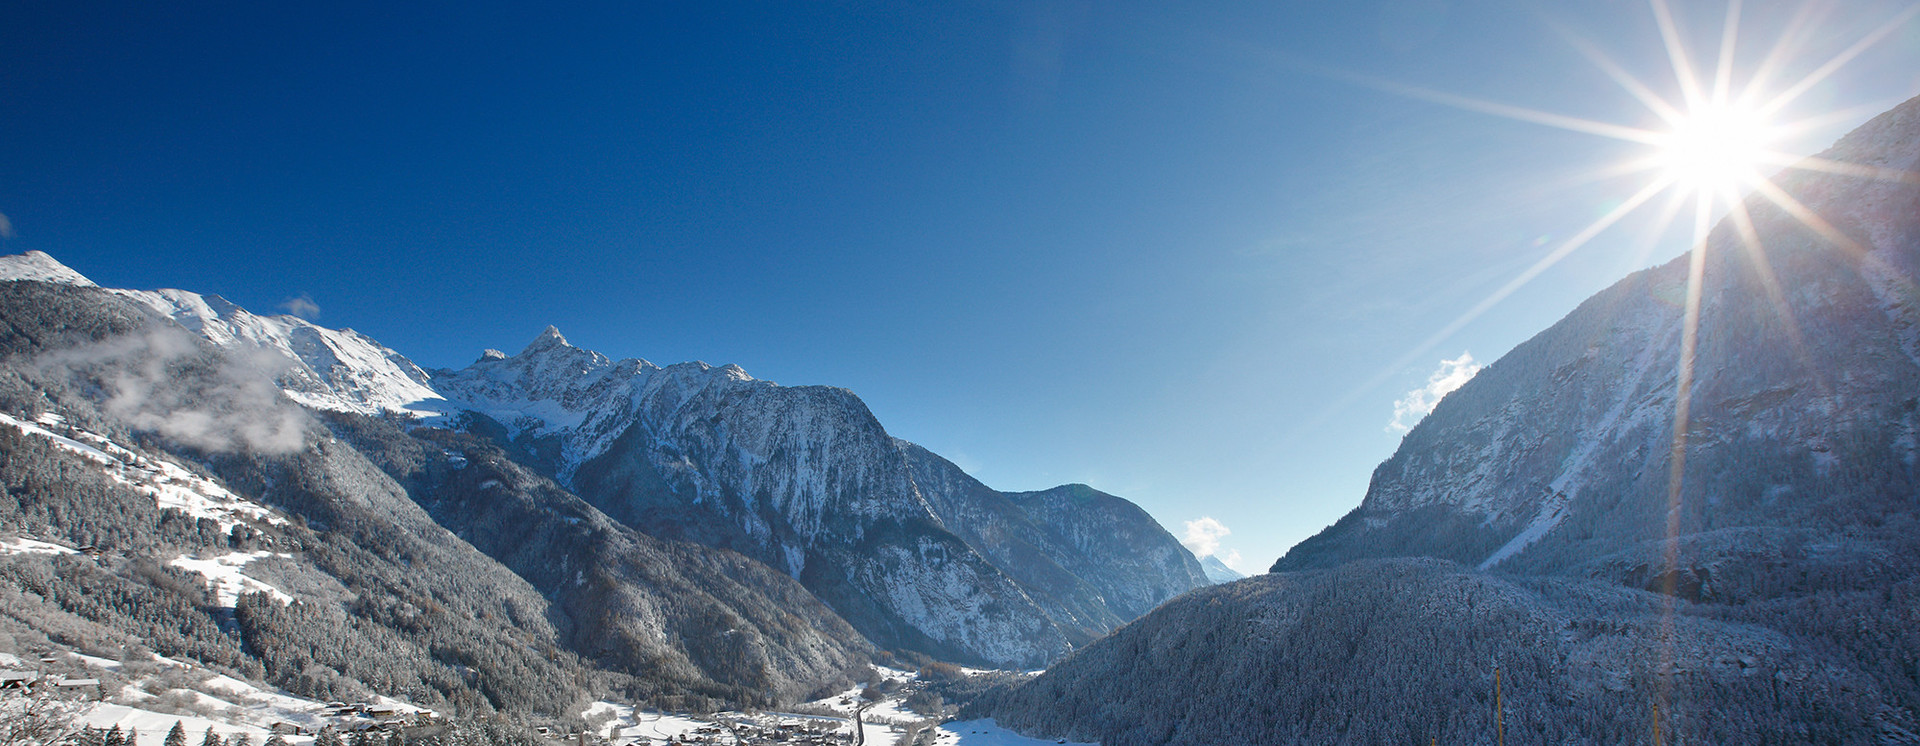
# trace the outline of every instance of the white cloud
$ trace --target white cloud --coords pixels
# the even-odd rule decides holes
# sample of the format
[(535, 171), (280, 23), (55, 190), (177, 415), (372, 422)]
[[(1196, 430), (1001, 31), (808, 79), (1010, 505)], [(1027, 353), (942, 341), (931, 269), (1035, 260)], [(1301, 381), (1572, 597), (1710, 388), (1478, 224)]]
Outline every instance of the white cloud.
[(1394, 418), (1385, 428), (1390, 432), (1406, 433), (1425, 416), (1431, 412), (1444, 397), (1462, 386), (1477, 374), (1483, 367), (1474, 360), (1470, 353), (1464, 352), (1460, 357), (1450, 360), (1443, 360), (1424, 386), (1410, 391), (1394, 404)]
[(14, 231), (10, 220), (4, 214), (0, 214), (0, 239), (10, 239), (14, 237)]
[(1243, 574), (1251, 574), (1248, 569), (1242, 567), (1243, 556), (1236, 550), (1227, 550), (1224, 552), (1215, 554), (1216, 558), (1220, 560), (1222, 564)]
[(1220, 538), (1230, 534), (1231, 530), (1221, 522), (1213, 518), (1204, 516), (1198, 519), (1185, 522), (1185, 532), (1181, 542), (1199, 558), (1214, 554), (1219, 548)]
[(317, 317), (320, 312), (320, 308), (310, 295), (303, 293), (297, 297), (288, 298), (279, 305), (280, 308), (297, 317), (310, 320)]
[(267, 453), (284, 453), (302, 449), (311, 421), (306, 412), (282, 395), (271, 379), (291, 363), (280, 354), (263, 350), (255, 354), (217, 355), (183, 328), (154, 327), (141, 334), (127, 335), (43, 355), (35, 361), (42, 371), (69, 377), (82, 389), (101, 393), (100, 410), (134, 429), (151, 431), (191, 446), (214, 451), (248, 450)]

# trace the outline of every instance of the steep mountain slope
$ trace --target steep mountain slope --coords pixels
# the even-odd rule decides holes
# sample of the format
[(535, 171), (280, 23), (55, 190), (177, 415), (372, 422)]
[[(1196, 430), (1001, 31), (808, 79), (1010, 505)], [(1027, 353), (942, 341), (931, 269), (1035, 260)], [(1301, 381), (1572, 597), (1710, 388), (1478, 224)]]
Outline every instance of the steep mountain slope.
[[(1669, 503), (1681, 312), (1688, 272), (1684, 258), (1632, 276), (1583, 304), (1564, 320), (1512, 351), (1442, 402), (1378, 470), (1361, 508), (1282, 558), (1276, 569), (1325, 566), (1353, 556), (1429, 555), (1489, 567), (1559, 572), (1672, 535), (1697, 535), (1734, 528), (1847, 532), (1913, 511), (1920, 358), (1915, 351), (1920, 322), (1913, 281), (1920, 258), (1920, 191), (1909, 183), (1789, 171), (1781, 186), (1847, 238), (1838, 245), (1762, 197), (1747, 201), (1764, 254), (1748, 250), (1731, 220), (1709, 239), (1684, 465), (1677, 503)], [(1877, 118), (1821, 156), (1827, 159), (1911, 172), (1920, 167), (1920, 105), (1910, 103)]]
[(1174, 537), (1135, 504), (1081, 484), (1070, 484), (1043, 491), (1007, 494), (1035, 523), (1048, 528), (1058, 543), (1073, 550), (1061, 553), (1061, 563), (1099, 589), (1111, 607), (1130, 620), (1184, 591), (1209, 584), (1197, 560)]
[[(1483, 740), (1493, 717), (1485, 699), (1494, 665), (1508, 675), (1506, 727), (1515, 742), (1642, 741), (1658, 726), (1668, 742), (1913, 742), (1920, 739), (1920, 573), (1920, 499), (1915, 499), (1916, 393), (1920, 393), (1920, 180), (1792, 172), (1778, 181), (1807, 214), (1751, 199), (1753, 250), (1735, 220), (1720, 225), (1707, 243), (1699, 335), (1685, 427), (1675, 428), (1687, 265), (1684, 259), (1624, 279), (1492, 365), (1441, 402), (1376, 472), (1363, 505), (1277, 562), (1273, 574), (1193, 594), (1086, 648), (989, 709), (1004, 720), (1051, 733), (1106, 737), (1105, 743)], [(1821, 156), (1834, 161), (1913, 174), (1920, 165), (1920, 98), (1872, 120)], [(1217, 702), (1264, 708), (1266, 729), (1240, 727)]]
[[(232, 351), (211, 345), (128, 299), (76, 283), (0, 282), (0, 412), (0, 468), (9, 489), (0, 506), (0, 528), (67, 551), (0, 556), (0, 571), (33, 602), (6, 605), (11, 621), (82, 646), (100, 635), (126, 635), (163, 653), (201, 660), (317, 698), (364, 698), (370, 690), (460, 712), (513, 711), (563, 715), (591, 694), (610, 692), (681, 705), (798, 700), (866, 660), (867, 644), (794, 581), (734, 553), (640, 536), (471, 437), (426, 427), (408, 433), (360, 414), (332, 414), (325, 428)], [(99, 559), (80, 558), (72, 548), (99, 546)], [(76, 618), (95, 630), (75, 639)]]
[(434, 385), (456, 406), (468, 409), (464, 427), (508, 445), (522, 461), (542, 466), (611, 516), (647, 532), (737, 550), (795, 576), (877, 643), (965, 661), (1009, 665), (1040, 665), (1204, 580), (1192, 557), (1140, 510), (1116, 497), (1083, 507), (1135, 521), (1132, 544), (1101, 544), (1099, 559), (1049, 525), (928, 451), (892, 438), (851, 391), (826, 387), (786, 387), (754, 379), (738, 367), (685, 363), (662, 368), (642, 360), (616, 360), (572, 346), (551, 327), (515, 356), (491, 351), (463, 371), (434, 371)]
[(734, 549), (792, 574), (877, 643), (970, 662), (1037, 665), (1067, 652), (1068, 635), (1015, 581), (942, 526), (914, 484), (904, 457), (864, 405), (847, 390), (824, 387), (782, 387), (752, 379), (737, 369), (684, 364), (660, 370), (634, 398), (636, 420), (606, 451), (582, 464), (573, 480), (579, 493), (616, 518), (652, 533)]

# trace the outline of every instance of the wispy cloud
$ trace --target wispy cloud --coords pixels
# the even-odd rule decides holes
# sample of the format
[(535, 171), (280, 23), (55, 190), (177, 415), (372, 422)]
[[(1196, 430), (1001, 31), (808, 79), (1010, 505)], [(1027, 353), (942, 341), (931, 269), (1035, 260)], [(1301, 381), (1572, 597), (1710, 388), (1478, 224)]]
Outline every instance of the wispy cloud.
[(310, 320), (318, 317), (321, 309), (308, 293), (303, 293), (298, 296), (289, 298), (283, 301), (278, 307), (288, 313), (301, 318)]
[(1185, 533), (1181, 540), (1184, 545), (1198, 557), (1204, 557), (1216, 553), (1220, 547), (1220, 538), (1230, 534), (1232, 530), (1216, 519), (1204, 516), (1198, 519), (1185, 522)]
[(1394, 417), (1386, 427), (1389, 432), (1406, 433), (1425, 416), (1431, 412), (1444, 397), (1462, 386), (1477, 374), (1483, 367), (1474, 360), (1470, 353), (1464, 352), (1460, 357), (1450, 360), (1443, 360), (1435, 371), (1430, 375), (1426, 385), (1408, 392), (1394, 404)]
[(35, 361), (42, 371), (70, 377), (85, 389), (100, 392), (100, 411), (137, 430), (148, 430), (195, 447), (217, 451), (291, 452), (302, 447), (311, 419), (272, 384), (271, 378), (290, 364), (285, 357), (264, 350), (254, 355), (214, 353), (204, 348), (187, 331), (160, 326), (146, 331), (43, 355)]
[(0, 214), (0, 239), (10, 239), (14, 237), (15, 233), (10, 219), (5, 214)]

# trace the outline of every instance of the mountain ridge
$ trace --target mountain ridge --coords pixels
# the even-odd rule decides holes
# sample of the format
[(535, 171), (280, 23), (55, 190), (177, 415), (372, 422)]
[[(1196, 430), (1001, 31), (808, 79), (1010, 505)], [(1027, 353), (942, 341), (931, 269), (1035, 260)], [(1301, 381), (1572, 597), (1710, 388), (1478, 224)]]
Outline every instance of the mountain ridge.
[[(425, 426), (467, 431), (495, 442), (506, 455), (640, 532), (739, 551), (800, 580), (881, 644), (976, 664), (1037, 667), (1121, 625), (1159, 602), (1208, 583), (1196, 560), (1143, 511), (1116, 497), (1093, 506), (1128, 528), (1129, 544), (1093, 544), (1066, 539), (1071, 515), (1032, 513), (920, 447), (893, 439), (852, 391), (828, 386), (787, 387), (755, 379), (738, 366), (691, 362), (660, 366), (640, 358), (617, 359), (572, 345), (556, 327), (548, 326), (514, 355), (488, 350), (466, 368), (428, 370), (363, 334), (325, 328), (293, 315), (259, 316), (221, 298), (184, 290), (107, 290), (269, 370), (274, 385), (304, 407), (371, 417), (403, 417)], [(92, 284), (44, 253), (6, 263), (18, 274)], [(997, 526), (989, 531), (966, 523), (962, 514)]]

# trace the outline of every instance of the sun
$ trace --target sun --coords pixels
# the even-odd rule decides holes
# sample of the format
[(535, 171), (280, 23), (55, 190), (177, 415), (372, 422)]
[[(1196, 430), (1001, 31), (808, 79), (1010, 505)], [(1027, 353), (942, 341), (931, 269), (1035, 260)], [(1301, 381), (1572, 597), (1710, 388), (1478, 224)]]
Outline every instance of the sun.
[(1705, 103), (1670, 122), (1671, 129), (1652, 138), (1655, 152), (1652, 158), (1663, 179), (1686, 191), (1735, 199), (1763, 178), (1761, 168), (1775, 161), (1773, 147), (1782, 136), (1761, 111), (1731, 103)]

